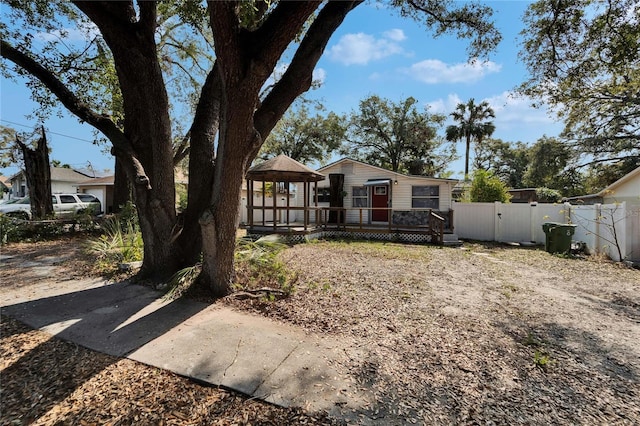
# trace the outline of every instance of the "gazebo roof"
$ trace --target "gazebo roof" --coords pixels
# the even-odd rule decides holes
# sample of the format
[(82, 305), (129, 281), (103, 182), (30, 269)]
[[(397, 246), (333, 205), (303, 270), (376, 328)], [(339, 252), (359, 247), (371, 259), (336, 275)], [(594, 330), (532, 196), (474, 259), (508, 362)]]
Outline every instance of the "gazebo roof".
[(308, 182), (321, 181), (325, 179), (324, 175), (315, 171), (295, 160), (285, 155), (279, 155), (253, 167), (247, 172), (247, 179), (255, 181), (295, 182)]

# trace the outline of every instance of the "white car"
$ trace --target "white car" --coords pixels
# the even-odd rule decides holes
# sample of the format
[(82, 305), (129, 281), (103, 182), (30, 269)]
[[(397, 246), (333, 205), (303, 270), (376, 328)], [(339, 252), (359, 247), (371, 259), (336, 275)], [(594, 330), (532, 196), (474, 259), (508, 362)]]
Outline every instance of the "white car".
[[(59, 217), (68, 217), (80, 214), (89, 211), (96, 215), (102, 213), (100, 200), (91, 194), (77, 193), (75, 194), (53, 194), (52, 197), (54, 216)], [(31, 209), (29, 196), (18, 200), (11, 200), (8, 202), (0, 205), (0, 212), (8, 216), (17, 217), (25, 219), (31, 219)]]

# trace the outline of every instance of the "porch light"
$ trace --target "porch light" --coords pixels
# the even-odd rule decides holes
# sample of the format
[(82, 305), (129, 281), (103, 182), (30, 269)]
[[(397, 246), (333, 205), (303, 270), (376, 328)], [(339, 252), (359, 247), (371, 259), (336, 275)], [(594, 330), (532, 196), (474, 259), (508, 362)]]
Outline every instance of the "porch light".
[(394, 185), (397, 185), (398, 183), (397, 179), (395, 180), (394, 181)]

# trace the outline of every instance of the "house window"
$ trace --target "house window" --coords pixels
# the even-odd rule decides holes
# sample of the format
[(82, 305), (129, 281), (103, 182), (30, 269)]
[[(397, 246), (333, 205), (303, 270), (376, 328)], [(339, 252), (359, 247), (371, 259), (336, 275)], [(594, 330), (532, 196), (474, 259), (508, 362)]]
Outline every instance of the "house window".
[(325, 187), (326, 188), (319, 188), (321, 187), (317, 188), (317, 202), (322, 203), (326, 203), (330, 202), (330, 189)]
[(382, 196), (387, 195), (387, 187), (385, 186), (375, 186), (374, 189), (374, 194)]
[(439, 210), (439, 186), (412, 186), (412, 208), (421, 209), (430, 209)]
[(360, 187), (352, 187), (352, 205), (355, 209), (355, 207), (368, 207), (368, 194), (367, 187), (364, 186)]

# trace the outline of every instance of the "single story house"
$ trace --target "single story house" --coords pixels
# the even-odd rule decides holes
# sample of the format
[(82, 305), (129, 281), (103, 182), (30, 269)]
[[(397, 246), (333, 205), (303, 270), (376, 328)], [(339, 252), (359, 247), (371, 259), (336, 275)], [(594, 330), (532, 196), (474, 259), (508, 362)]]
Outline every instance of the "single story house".
[[(344, 158), (314, 171), (306, 166), (288, 157), (281, 155), (253, 167), (247, 173), (248, 193), (255, 192), (257, 183), (266, 189), (260, 196), (248, 197), (246, 208), (248, 212), (247, 235), (254, 238), (266, 234), (282, 234), (289, 240), (310, 239), (324, 237), (349, 237), (414, 242), (428, 242), (442, 244), (458, 244), (457, 237), (453, 232), (452, 190), (458, 180), (405, 175), (348, 158)], [(297, 196), (291, 198), (294, 187)], [(267, 191), (266, 184), (272, 185)]]
[(572, 204), (581, 204), (585, 205), (602, 204), (621, 203), (626, 201), (629, 206), (640, 206), (640, 166), (621, 178), (595, 194), (581, 196), (569, 197), (563, 199), (564, 202), (568, 202)]
[[(78, 183), (93, 177), (73, 169), (67, 168), (51, 167), (50, 171), (51, 177), (51, 193), (76, 193)], [(28, 195), (28, 191), (25, 172), (22, 170), (9, 178), (11, 189), (11, 198), (21, 198)]]
[(333, 175), (342, 181), (343, 208), (346, 215), (346, 222), (354, 223), (402, 226), (422, 226), (427, 224), (431, 210), (445, 219), (445, 230), (452, 230), (452, 191), (459, 180), (401, 174), (349, 158), (344, 158), (316, 170), (330, 179), (318, 183), (317, 196), (318, 207), (329, 207), (330, 183)]
[(77, 192), (75, 189), (73, 192), (85, 193), (93, 195), (100, 200), (104, 213), (113, 213), (114, 185), (114, 175), (84, 180), (76, 184)]

